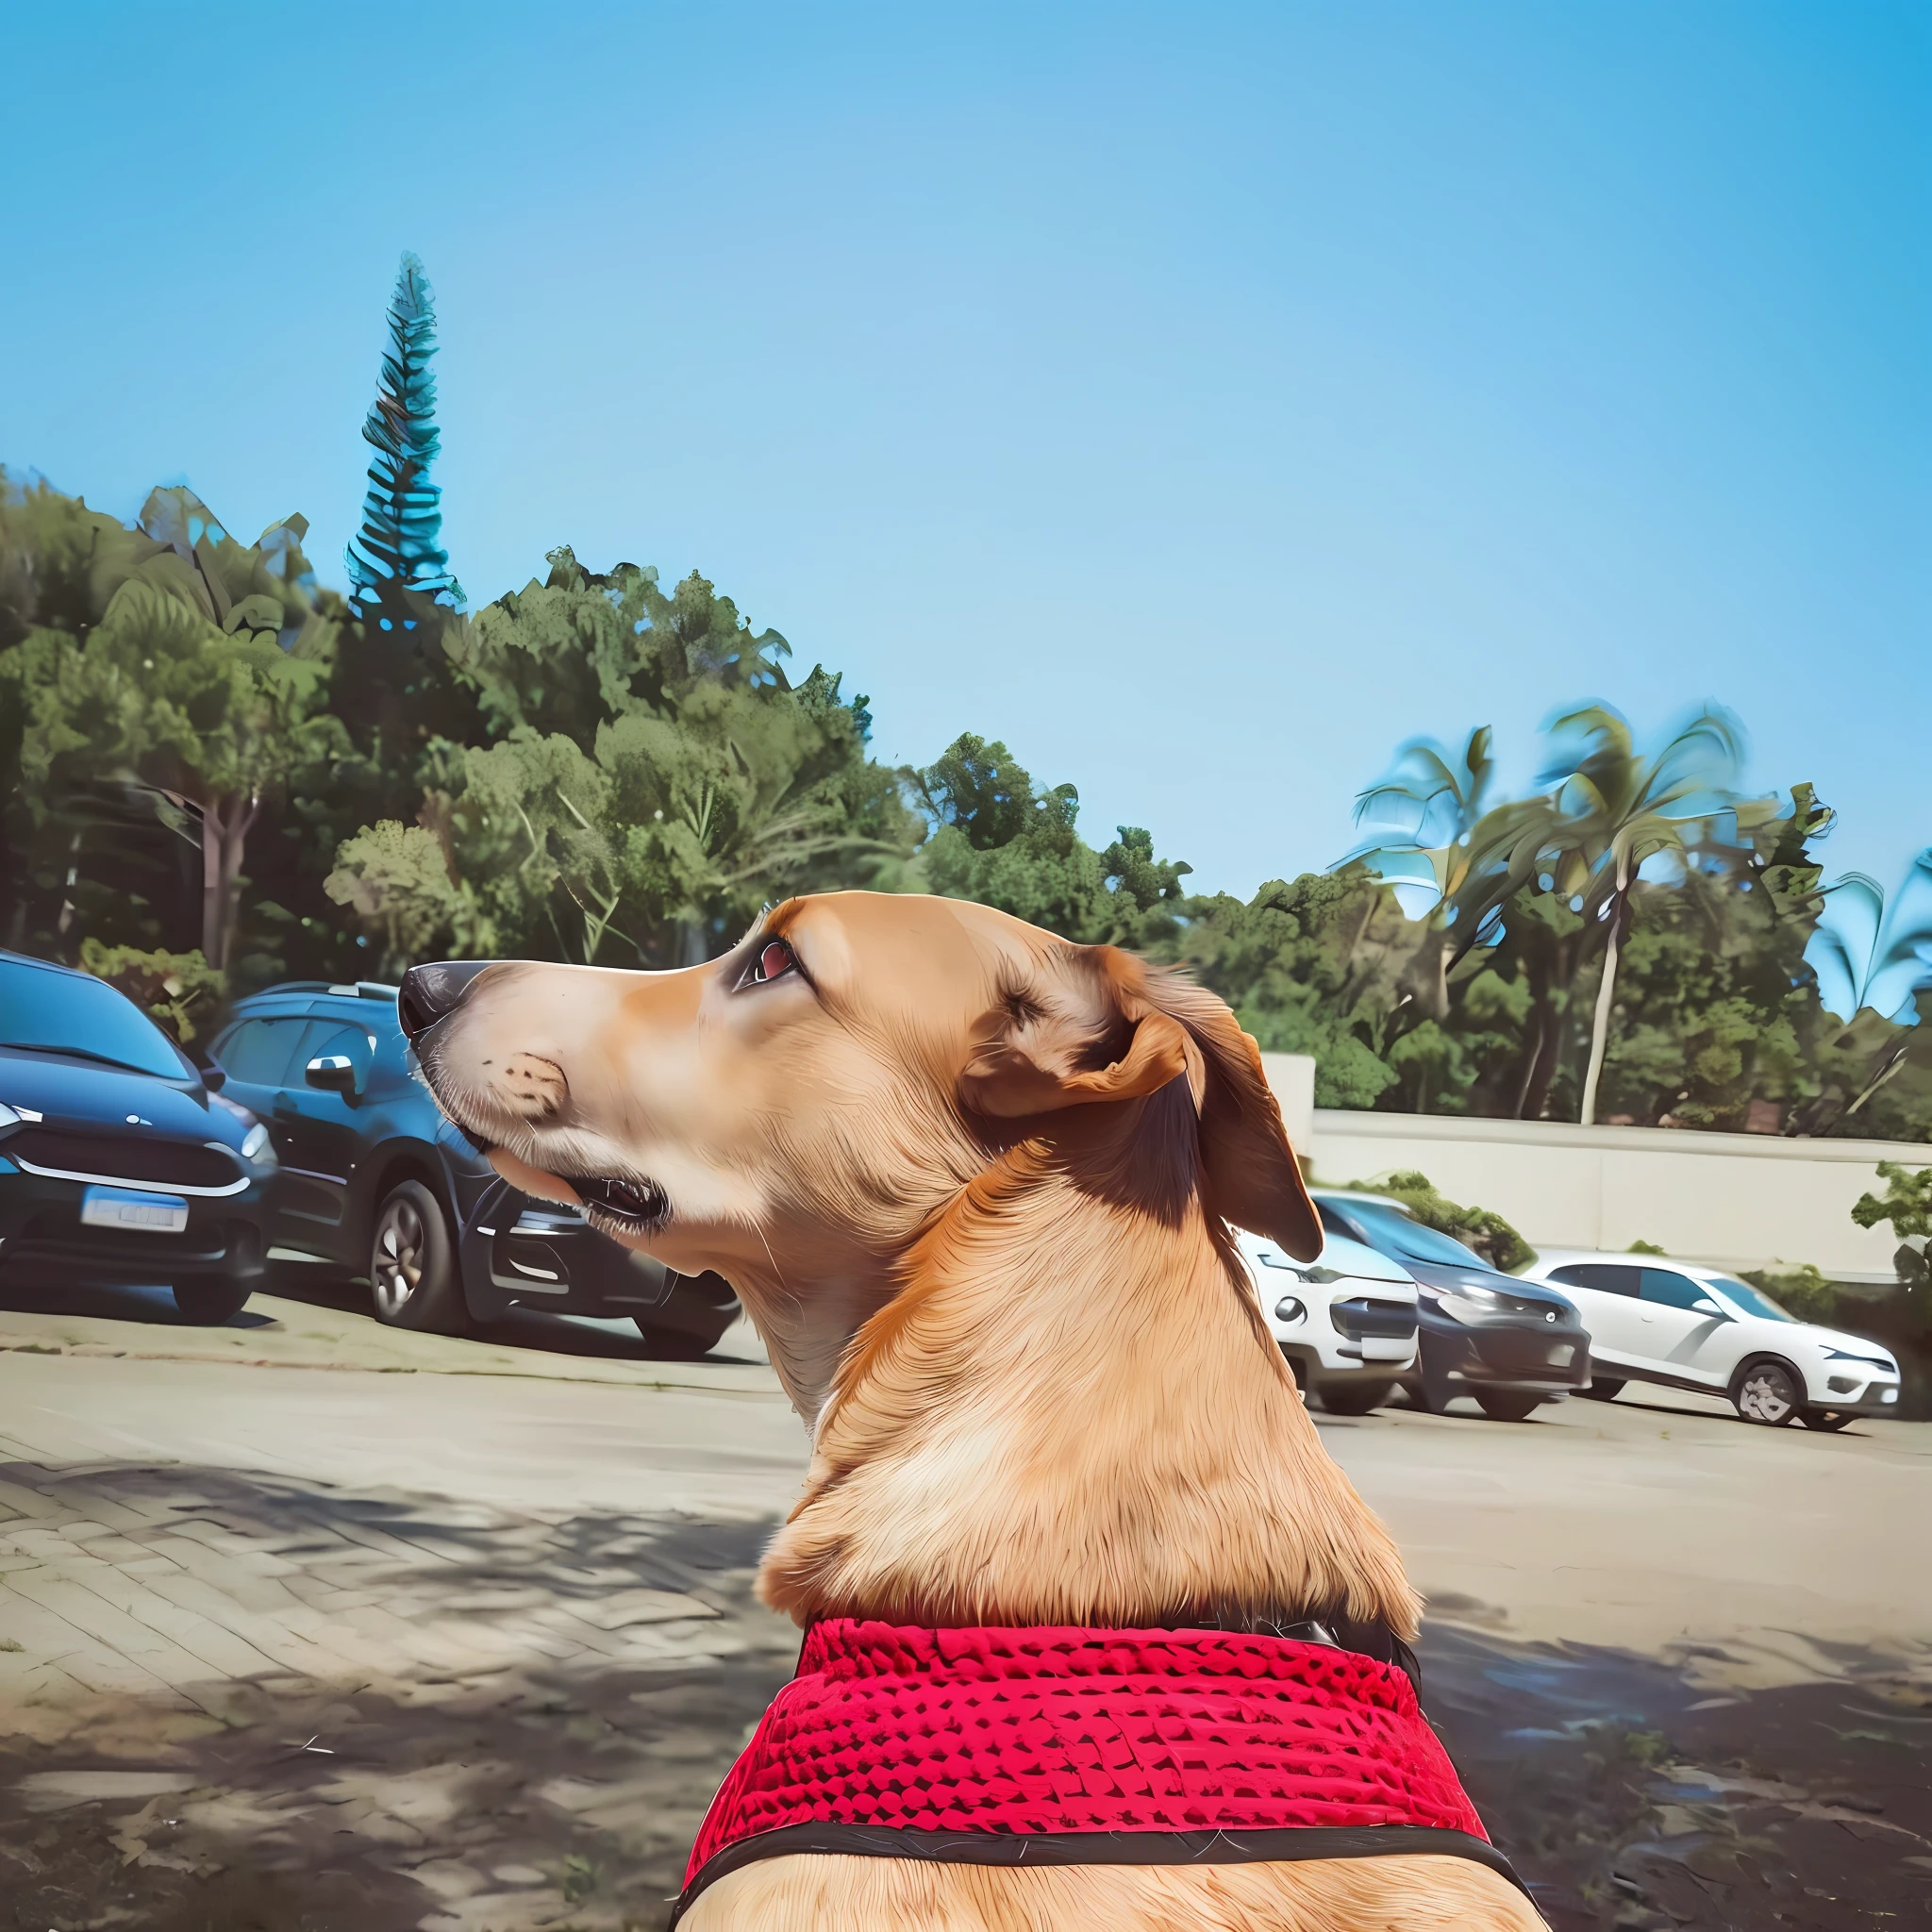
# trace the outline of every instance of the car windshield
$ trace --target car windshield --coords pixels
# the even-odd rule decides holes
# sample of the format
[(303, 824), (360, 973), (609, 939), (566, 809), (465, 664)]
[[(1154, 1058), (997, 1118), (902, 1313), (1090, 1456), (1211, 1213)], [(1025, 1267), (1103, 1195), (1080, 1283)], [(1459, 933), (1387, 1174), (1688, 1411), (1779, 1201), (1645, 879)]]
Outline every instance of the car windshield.
[(1481, 1268), (1490, 1266), (1462, 1243), (1408, 1217), (1400, 1210), (1377, 1202), (1349, 1201), (1345, 1209), (1361, 1222), (1374, 1245), (1391, 1249), (1404, 1257), (1424, 1261)]
[(1796, 1319), (1761, 1291), (1732, 1277), (1714, 1275), (1707, 1278), (1709, 1285), (1720, 1291), (1723, 1295), (1749, 1314), (1770, 1320), (1786, 1323), (1795, 1323)]
[(0, 959), (0, 1047), (66, 1054), (174, 1080), (186, 1078), (192, 1071), (158, 1028), (127, 999), (102, 980), (18, 961)]

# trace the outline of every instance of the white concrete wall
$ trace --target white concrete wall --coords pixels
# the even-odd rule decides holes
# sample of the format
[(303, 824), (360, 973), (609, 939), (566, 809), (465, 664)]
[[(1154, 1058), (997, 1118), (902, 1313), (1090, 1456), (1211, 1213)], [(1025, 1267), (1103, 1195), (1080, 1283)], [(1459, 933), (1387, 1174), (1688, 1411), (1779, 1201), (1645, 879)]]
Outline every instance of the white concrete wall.
[(1261, 1057), (1265, 1075), (1279, 1104), (1287, 1137), (1306, 1166), (1311, 1158), (1313, 1143), (1315, 1059), (1312, 1056), (1263, 1053)]
[(1891, 1281), (1897, 1240), (1888, 1224), (1865, 1231), (1850, 1221), (1850, 1208), (1865, 1191), (1882, 1191), (1874, 1168), (1882, 1158), (1932, 1167), (1932, 1145), (1862, 1141), (1803, 1141), (1766, 1136), (1309, 1109), (1308, 1141), (1300, 1141), (1291, 1110), (1301, 1090), (1300, 1072), (1275, 1064), (1291, 1057), (1263, 1056), (1298, 1152), (1311, 1150), (1313, 1174), (1325, 1181), (1368, 1180), (1402, 1168), (1420, 1171), (1452, 1200), (1502, 1212), (1534, 1246), (1623, 1250), (1641, 1238), (1682, 1257), (1733, 1269), (1812, 1263), (1835, 1279)]

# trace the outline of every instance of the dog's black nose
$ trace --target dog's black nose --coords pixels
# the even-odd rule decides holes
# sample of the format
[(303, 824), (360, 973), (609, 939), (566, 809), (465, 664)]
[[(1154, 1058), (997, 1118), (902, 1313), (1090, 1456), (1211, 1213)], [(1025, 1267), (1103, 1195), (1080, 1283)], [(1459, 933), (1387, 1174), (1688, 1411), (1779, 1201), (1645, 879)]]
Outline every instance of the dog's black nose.
[(459, 1005), (474, 981), (491, 962), (437, 962), (413, 966), (405, 974), (398, 994), (398, 1019), (407, 1037), (413, 1041)]

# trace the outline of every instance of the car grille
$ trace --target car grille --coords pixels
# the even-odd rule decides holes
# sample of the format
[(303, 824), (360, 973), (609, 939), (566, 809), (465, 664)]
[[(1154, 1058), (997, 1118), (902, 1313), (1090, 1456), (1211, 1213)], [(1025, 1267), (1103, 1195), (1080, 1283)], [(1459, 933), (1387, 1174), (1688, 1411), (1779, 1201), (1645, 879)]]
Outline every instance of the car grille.
[(1334, 1327), (1346, 1338), (1358, 1341), (1369, 1338), (1407, 1340), (1417, 1335), (1418, 1316), (1413, 1305), (1358, 1297), (1331, 1304), (1330, 1316)]
[(1520, 1329), (1478, 1327), (1470, 1331), (1481, 1360), (1493, 1372), (1523, 1374), (1530, 1377), (1568, 1374), (1579, 1358), (1579, 1347), (1574, 1337), (1564, 1340)]
[(136, 1182), (158, 1187), (228, 1188), (244, 1177), (235, 1158), (218, 1148), (156, 1137), (81, 1133), (30, 1126), (0, 1142), (0, 1153), (37, 1168), (109, 1182)]

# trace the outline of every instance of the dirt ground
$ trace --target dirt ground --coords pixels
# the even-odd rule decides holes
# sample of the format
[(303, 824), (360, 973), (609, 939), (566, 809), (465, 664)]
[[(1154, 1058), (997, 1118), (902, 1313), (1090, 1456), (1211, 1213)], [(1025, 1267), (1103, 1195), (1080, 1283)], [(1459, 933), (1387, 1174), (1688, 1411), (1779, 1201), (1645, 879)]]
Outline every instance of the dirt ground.
[[(78, 1336), (0, 1311), (0, 1927), (199, 1932), (612, 1932), (663, 1925), (703, 1805), (795, 1656), (796, 1636), (751, 1602), (750, 1569), (803, 1457), (784, 1407), (741, 1362), (662, 1387), (654, 1366), (615, 1357), (591, 1384), (413, 1362), (408, 1382), (356, 1370), (354, 1332), (322, 1324), (333, 1369), (252, 1367), (165, 1357), (170, 1338), (108, 1315)], [(1424, 1699), (1486, 1819), (1556, 1928), (1835, 1928), (1932, 1924), (1932, 1617), (1920, 1584), (1932, 1429), (1899, 1424), (1826, 1440), (1748, 1430), (1718, 1414), (1625, 1404), (1569, 1406), (1526, 1427), (1397, 1413), (1324, 1428), (1330, 1446), (1396, 1528), (1435, 1608), (1422, 1646)], [(192, 1611), (264, 1653), (193, 1675), (213, 1633)], [(319, 1317), (280, 1307), (270, 1317), (288, 1335)]]

